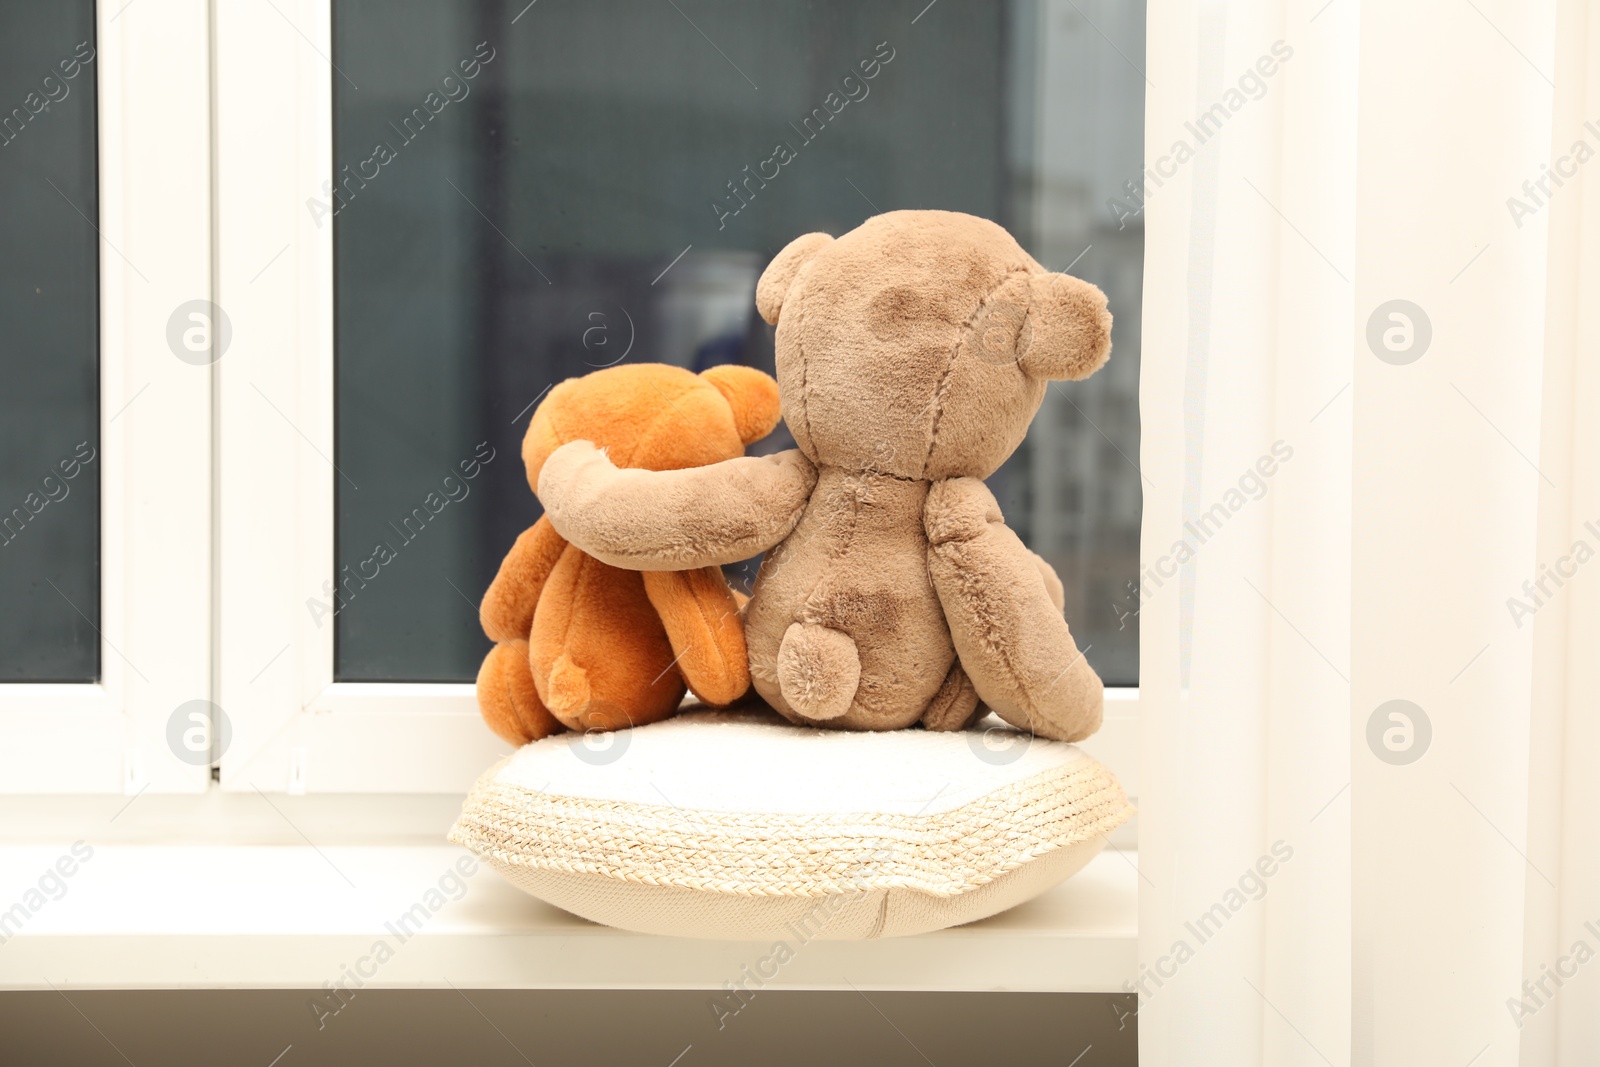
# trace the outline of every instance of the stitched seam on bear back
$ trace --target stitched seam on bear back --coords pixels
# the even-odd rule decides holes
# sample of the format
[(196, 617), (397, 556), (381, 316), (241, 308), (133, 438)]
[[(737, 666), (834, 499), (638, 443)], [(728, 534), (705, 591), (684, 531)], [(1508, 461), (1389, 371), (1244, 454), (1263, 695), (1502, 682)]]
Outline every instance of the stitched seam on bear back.
[[(806, 439), (806, 446), (815, 452), (817, 447), (809, 419), (808, 372), (808, 363), (805, 348), (803, 328), (805, 321), (805, 312), (803, 306), (795, 309), (800, 320), (795, 324), (795, 347), (800, 360), (800, 387), (799, 392), (800, 418)], [(799, 274), (791, 285), (791, 289), (800, 281)], [(804, 271), (810, 264), (804, 264), (800, 270)], [(821, 457), (819, 453), (816, 458), (820, 465)], [(800, 450), (805, 456), (805, 447)]]
[(814, 616), (815, 602), (821, 594), (835, 568), (852, 548), (858, 530), (861, 504), (860, 482), (857, 476), (847, 474), (840, 485), (841, 491), (848, 490), (850, 511), (850, 524), (848, 530), (842, 534), (837, 545), (831, 550), (827, 561), (820, 571), (816, 581), (802, 604), (802, 621), (821, 625)]

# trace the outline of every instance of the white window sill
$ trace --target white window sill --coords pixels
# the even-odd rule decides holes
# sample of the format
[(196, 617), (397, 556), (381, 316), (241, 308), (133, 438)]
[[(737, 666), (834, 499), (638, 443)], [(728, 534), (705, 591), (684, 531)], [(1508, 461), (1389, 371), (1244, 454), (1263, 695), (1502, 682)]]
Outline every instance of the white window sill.
[[(771, 954), (771, 945), (662, 938), (599, 927), (533, 900), (480, 865), (461, 891), (446, 876), (467, 853), (445, 844), (172, 844), (117, 841), (93, 845), (93, 854), (21, 923), (0, 933), (0, 988), (321, 988), (343, 981), (347, 988), (419, 988), (719, 989)], [(1120, 992), (1136, 970), (1137, 875), (1133, 854), (1107, 850), (1079, 874), (1039, 899), (981, 923), (928, 935), (873, 942), (809, 942), (761, 988), (953, 991)], [(37, 840), (0, 844), (0, 910), (20, 903), (67, 851), (62, 843)], [(442, 882), (460, 899), (443, 899), (404, 941), (390, 927)], [(392, 956), (376, 963), (380, 942)]]

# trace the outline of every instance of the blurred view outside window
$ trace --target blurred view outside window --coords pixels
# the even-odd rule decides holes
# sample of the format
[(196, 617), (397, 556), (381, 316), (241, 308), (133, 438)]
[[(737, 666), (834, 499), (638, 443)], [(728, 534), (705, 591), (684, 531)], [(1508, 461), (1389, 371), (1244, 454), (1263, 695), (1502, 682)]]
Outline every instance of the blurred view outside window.
[(100, 674), (100, 425), (95, 33), (93, 0), (53, 0), (49, 3), (7, 3), (0, 7), (0, 204), (0, 323), (5, 324), (0, 349), (0, 602), (0, 682), (91, 682)]
[[(1067, 620), (1107, 684), (1137, 684), (1138, 426), (1142, 220), (1110, 205), (1142, 171), (1144, 6), (1104, 0), (1018, 0), (995, 4), (554, 0), (334, 0), (335, 177), (317, 219), (335, 235), (338, 487), (336, 568), (351, 580), (336, 621), (336, 676), (345, 681), (470, 681), (486, 649), (475, 606), (516, 536), (540, 516), (518, 454), (531, 407), (554, 382), (626, 360), (701, 368), (730, 361), (772, 370), (772, 331), (753, 310), (758, 272), (792, 238), (808, 231), (844, 232), (877, 212), (903, 208), (956, 209), (999, 221), (1046, 267), (1079, 275), (1106, 290), (1116, 319), (1112, 362), (1087, 383), (1053, 385), (1025, 445), (990, 482), (1016, 532), (1054, 565), (1067, 586)], [(782, 427), (753, 452), (793, 447)], [(728, 570), (746, 589), (756, 570), (753, 560)]]

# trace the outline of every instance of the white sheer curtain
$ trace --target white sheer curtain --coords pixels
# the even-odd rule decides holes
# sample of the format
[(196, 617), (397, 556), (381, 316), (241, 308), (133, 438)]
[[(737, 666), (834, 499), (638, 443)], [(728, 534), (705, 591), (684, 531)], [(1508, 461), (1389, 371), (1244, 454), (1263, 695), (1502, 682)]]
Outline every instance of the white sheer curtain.
[(1141, 1051), (1144, 1064), (1589, 1064), (1600, 1058), (1600, 792), (1592, 762), (1600, 741), (1600, 183), (1600, 57), (1600, 7), (1578, 0), (1303, 0), (1250, 3), (1174, 0), (1150, 4), (1144, 205), (1147, 256), (1141, 401), (1146, 488), (1141, 593)]

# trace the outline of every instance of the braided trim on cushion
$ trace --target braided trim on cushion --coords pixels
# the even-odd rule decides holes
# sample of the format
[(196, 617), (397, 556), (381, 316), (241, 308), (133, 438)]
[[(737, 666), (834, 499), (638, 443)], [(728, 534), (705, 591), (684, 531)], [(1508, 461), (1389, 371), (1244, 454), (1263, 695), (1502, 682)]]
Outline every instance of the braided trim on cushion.
[(1117, 780), (1094, 760), (1082, 755), (1077, 760), (999, 789), (959, 808), (924, 816), (865, 813), (798, 815), (715, 812), (556, 795), (496, 781), (503, 761), (478, 779), (448, 839), (498, 864), (603, 876), (646, 885), (673, 886), (724, 895), (813, 897), (888, 889), (912, 890), (946, 898), (970, 892), (1051, 851), (1110, 833), (1134, 812)]

